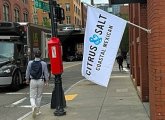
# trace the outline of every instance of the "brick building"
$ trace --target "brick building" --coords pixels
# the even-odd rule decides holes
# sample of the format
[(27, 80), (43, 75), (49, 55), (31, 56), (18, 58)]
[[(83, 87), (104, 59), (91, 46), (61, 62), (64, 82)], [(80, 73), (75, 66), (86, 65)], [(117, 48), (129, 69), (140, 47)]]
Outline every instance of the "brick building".
[(6, 21), (21, 22), (25, 22), (29, 21), (29, 7), (28, 0), (1, 0), (0, 9), (0, 21)]
[(57, 0), (57, 2), (63, 9), (64, 7), (65, 13), (65, 21), (64, 19), (63, 24), (70, 24), (76, 26), (74, 27), (79, 27), (80, 25), (80, 28), (82, 24), (81, 5), (81, 0)]
[[(31, 23), (32, 23), (44, 26), (50, 27), (51, 21), (50, 21), (48, 12), (41, 9), (35, 7), (34, 2), (34, 0), (28, 0), (29, 7), (29, 11), (30, 15), (29, 14), (30, 22)], [(44, 0), (42, 1), (48, 3), (48, 0)]]
[(86, 5), (83, 3), (81, 3), (81, 7), (82, 21), (82, 28), (85, 28), (86, 27), (87, 13), (87, 5)]
[(165, 120), (165, 51), (165, 21), (165, 13), (164, 9), (165, 5), (165, 0), (147, 0), (147, 3), (133, 3), (129, 4), (129, 19), (131, 22), (141, 26), (145, 28), (151, 29), (151, 34), (132, 26), (129, 27), (129, 34), (131, 65), (131, 76), (134, 84), (142, 101), (145, 102), (149, 102), (150, 110), (150, 119), (153, 120)]

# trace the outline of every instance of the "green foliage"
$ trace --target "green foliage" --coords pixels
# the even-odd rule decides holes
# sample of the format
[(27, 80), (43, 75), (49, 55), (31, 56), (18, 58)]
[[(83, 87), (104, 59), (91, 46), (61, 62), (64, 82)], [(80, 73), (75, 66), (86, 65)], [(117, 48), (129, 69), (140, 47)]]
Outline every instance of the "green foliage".
[(43, 26), (48, 27), (46, 28), (51, 28), (51, 24), (49, 20), (48, 19), (43, 21)]
[(121, 51), (123, 51), (128, 52), (129, 50), (129, 33), (128, 26), (126, 26), (123, 36), (122, 41), (121, 39), (120, 47)]
[[(121, 41), (120, 46), (121, 51), (128, 52), (129, 50), (129, 29), (127, 25), (126, 27)], [(126, 20), (128, 20), (128, 14), (120, 14), (120, 17)]]

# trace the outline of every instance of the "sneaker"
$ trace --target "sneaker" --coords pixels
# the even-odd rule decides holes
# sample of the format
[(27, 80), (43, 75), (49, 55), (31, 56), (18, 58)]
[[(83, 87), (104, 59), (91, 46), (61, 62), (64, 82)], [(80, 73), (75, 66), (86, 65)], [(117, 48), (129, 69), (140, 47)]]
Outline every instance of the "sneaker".
[(36, 115), (40, 115), (41, 114), (40, 109), (40, 107), (37, 107), (36, 114)]
[(32, 117), (35, 118), (36, 117), (37, 107), (34, 107), (32, 110)]
[(41, 114), (41, 112), (39, 110), (36, 114), (37, 116)]

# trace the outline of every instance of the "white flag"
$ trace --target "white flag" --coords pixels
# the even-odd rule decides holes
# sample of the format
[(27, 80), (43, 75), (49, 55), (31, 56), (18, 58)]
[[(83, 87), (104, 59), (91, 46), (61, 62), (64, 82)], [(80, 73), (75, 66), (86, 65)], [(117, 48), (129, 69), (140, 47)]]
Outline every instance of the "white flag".
[(127, 21), (116, 16), (106, 12), (100, 9), (92, 7), (88, 7), (86, 28), (84, 40), (84, 49), (82, 67), (82, 76), (83, 76), (88, 80), (92, 81), (97, 84), (107, 87), (110, 77), (113, 67), (118, 49), (124, 32), (126, 25)]

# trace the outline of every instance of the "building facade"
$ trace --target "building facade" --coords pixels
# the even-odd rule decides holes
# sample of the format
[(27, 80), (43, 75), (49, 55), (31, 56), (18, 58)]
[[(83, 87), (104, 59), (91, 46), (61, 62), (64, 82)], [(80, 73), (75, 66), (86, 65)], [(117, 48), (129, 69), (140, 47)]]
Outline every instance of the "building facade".
[(81, 3), (81, 7), (82, 21), (82, 28), (85, 28), (86, 27), (87, 13), (87, 5), (86, 5), (83, 3)]
[[(51, 21), (50, 23), (49, 13), (48, 12), (41, 9), (35, 7), (35, 5), (34, 0), (28, 0), (29, 6), (29, 12), (30, 14), (29, 15), (30, 23), (38, 24), (38, 25), (50, 27)], [(44, 0), (42, 1), (48, 3), (48, 0)]]
[(153, 120), (165, 120), (165, 51), (165, 21), (165, 13), (164, 9), (165, 5), (165, 1), (163, 0), (147, 0), (147, 3), (131, 3), (129, 6), (129, 19), (131, 22), (136, 24), (142, 27), (147, 28), (151, 30), (151, 33), (147, 33), (147, 32), (132, 26), (130, 26), (129, 30), (129, 34), (131, 65), (131, 77), (140, 97), (143, 102), (149, 102), (150, 119)]
[(119, 15), (120, 11), (120, 6), (122, 5), (112, 5), (112, 10), (113, 12), (112, 13), (116, 15)]
[(112, 11), (113, 11), (111, 6), (108, 5), (110, 4), (95, 4), (94, 6), (107, 12), (112, 13)]
[(73, 25), (75, 27), (81, 27), (82, 25), (81, 5), (81, 0), (57, 0), (57, 3), (64, 9), (65, 13), (65, 19), (62, 24), (69, 25)]
[(29, 7), (28, 0), (1, 0), (0, 9), (0, 21), (19, 22), (28, 22), (30, 18), (29, 17)]

